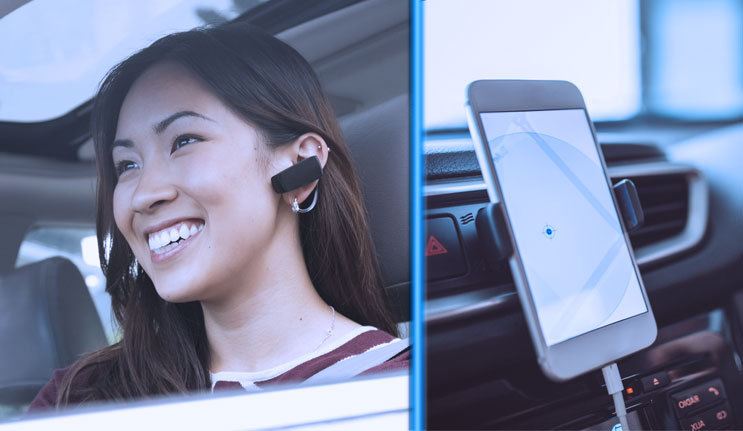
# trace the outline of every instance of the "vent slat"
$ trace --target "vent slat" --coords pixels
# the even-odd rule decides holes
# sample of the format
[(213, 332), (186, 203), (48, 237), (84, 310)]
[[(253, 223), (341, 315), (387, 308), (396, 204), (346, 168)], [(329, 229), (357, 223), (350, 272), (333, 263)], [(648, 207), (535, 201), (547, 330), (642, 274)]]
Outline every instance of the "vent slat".
[(666, 239), (679, 234), (685, 227), (688, 214), (688, 186), (686, 176), (681, 174), (650, 176), (631, 178), (636, 186), (645, 217), (645, 223), (639, 230), (630, 234), (631, 244), (636, 248)]
[(645, 216), (652, 215), (670, 213), (685, 211), (686, 207), (683, 202), (673, 202), (665, 204), (653, 205), (646, 208), (643, 208)]
[(643, 235), (654, 234), (663, 231), (674, 231), (679, 230), (685, 226), (685, 220), (673, 220), (662, 223), (653, 224), (649, 226), (645, 225), (633, 234), (638, 237)]
[(684, 193), (686, 190), (686, 185), (683, 183), (668, 183), (652, 184), (636, 184), (639, 193), (641, 189), (643, 194), (651, 195), (652, 194), (665, 195), (671, 193)]

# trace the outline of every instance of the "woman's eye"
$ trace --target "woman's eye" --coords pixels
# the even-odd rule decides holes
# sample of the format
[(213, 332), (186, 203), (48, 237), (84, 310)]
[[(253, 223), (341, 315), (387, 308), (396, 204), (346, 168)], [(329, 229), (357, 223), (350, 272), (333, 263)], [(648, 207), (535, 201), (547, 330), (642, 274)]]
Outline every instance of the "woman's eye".
[(171, 150), (171, 154), (177, 150), (184, 146), (198, 141), (200, 138), (190, 135), (183, 135), (176, 138), (174, 142)]
[(123, 160), (119, 162), (115, 164), (115, 165), (117, 176), (121, 176), (124, 172), (130, 169), (137, 168), (138, 164), (137, 163), (130, 160)]

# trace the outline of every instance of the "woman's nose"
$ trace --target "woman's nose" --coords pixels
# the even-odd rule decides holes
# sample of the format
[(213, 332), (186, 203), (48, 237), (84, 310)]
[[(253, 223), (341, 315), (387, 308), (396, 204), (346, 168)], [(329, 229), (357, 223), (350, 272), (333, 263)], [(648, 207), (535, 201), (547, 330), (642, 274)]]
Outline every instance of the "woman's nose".
[(155, 169), (151, 166), (141, 168), (139, 181), (132, 197), (132, 206), (135, 212), (146, 213), (151, 212), (163, 204), (174, 200), (178, 194), (177, 189), (167, 174), (162, 170)]

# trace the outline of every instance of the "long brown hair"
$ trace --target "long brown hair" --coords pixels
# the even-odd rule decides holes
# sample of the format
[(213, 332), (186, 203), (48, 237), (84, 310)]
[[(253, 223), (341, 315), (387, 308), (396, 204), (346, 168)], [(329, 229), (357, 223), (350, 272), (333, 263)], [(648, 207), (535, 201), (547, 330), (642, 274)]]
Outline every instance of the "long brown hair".
[[(258, 29), (237, 22), (217, 27), (191, 30), (166, 36), (130, 57), (114, 68), (103, 81), (95, 98), (92, 123), (98, 173), (97, 206), (97, 235), (102, 270), (106, 277), (106, 291), (111, 295), (113, 312), (121, 330), (122, 340), (77, 362), (63, 380), (57, 404), (105, 399), (121, 399), (169, 393), (181, 393), (209, 388), (209, 350), (200, 303), (168, 303), (159, 297), (150, 279), (139, 264), (114, 221), (112, 200), (117, 178), (111, 156), (111, 148), (122, 103), (131, 86), (143, 72), (157, 63), (165, 61), (177, 62), (195, 74), (228, 106), (261, 132), (268, 146), (275, 148), (289, 143), (305, 133), (315, 132), (325, 140), (331, 151), (320, 182), (318, 203), (313, 211), (299, 216), (300, 237), (307, 269), (314, 285), (323, 300), (354, 321), (396, 334), (396, 326), (386, 302), (382, 281), (357, 178), (346, 146), (331, 107), (311, 66), (291, 47)], [(95, 381), (72, 384), (81, 370), (95, 366)]]

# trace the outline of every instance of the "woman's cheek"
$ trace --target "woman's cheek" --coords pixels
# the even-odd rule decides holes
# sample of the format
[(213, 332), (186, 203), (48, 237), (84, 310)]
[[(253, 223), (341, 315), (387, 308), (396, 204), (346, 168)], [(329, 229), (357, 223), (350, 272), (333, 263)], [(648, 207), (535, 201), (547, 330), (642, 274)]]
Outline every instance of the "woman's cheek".
[(113, 209), (114, 219), (118, 229), (127, 237), (127, 231), (126, 227), (131, 224), (131, 214), (126, 214), (129, 212), (126, 210), (127, 206), (125, 204), (122, 188), (118, 186), (114, 189), (113, 198)]
[(132, 224), (134, 214), (131, 207), (131, 189), (125, 184), (118, 184), (114, 189), (113, 198), (113, 213), (116, 226), (123, 236), (132, 251), (139, 261), (143, 261), (144, 256), (140, 256), (141, 252), (138, 251), (136, 246), (132, 245), (136, 237)]

